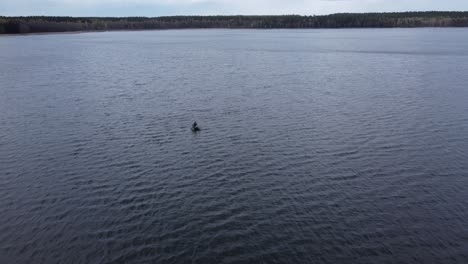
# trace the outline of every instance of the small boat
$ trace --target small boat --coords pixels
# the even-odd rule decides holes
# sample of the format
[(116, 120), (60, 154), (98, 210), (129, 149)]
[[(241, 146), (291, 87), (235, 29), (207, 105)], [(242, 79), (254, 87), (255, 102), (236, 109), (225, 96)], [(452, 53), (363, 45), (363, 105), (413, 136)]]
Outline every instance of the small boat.
[(198, 126), (198, 125), (195, 121), (192, 125), (191, 129), (193, 132), (197, 132), (201, 130)]

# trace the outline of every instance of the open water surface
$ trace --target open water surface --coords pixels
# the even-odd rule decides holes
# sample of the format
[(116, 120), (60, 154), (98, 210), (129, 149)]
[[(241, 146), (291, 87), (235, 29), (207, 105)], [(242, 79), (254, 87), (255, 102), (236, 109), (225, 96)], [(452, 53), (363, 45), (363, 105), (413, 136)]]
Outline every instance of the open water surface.
[[(277, 30), (184, 30), (14, 36), (0, 37), (0, 263), (425, 263), (468, 263), (468, 29), (428, 29)], [(195, 119), (203, 130), (195, 135), (188, 129)]]

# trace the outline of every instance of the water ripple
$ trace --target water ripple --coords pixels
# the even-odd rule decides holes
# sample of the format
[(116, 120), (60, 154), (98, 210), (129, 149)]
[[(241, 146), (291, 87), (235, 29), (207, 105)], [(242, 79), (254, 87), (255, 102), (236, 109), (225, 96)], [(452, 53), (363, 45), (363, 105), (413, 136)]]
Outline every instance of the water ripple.
[[(0, 71), (0, 103), (0, 263), (355, 263), (467, 263), (468, 173), (467, 62), (463, 59), (467, 52), (460, 29), (447, 29), (434, 32), (430, 29), (394, 30), (327, 30), (286, 32), (282, 31), (207, 30), (189, 31), (120, 32), (12, 37), (3, 40)], [(188, 127), (195, 120), (203, 130), (193, 134)]]

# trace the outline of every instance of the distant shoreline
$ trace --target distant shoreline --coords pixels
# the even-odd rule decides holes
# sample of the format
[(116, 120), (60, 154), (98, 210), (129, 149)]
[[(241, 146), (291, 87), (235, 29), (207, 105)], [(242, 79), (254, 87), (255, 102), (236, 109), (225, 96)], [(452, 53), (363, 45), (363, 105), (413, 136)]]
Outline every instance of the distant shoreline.
[(468, 27), (468, 12), (403, 12), (399, 13), (346, 13), (321, 16), (302, 16), (296, 15), (274, 16), (179, 16), (150, 18), (146, 17), (61, 17), (39, 16), (17, 17), (0, 17), (0, 35), (12, 35), (27, 34), (72, 33), (116, 31), (157, 30), (188, 29), (333, 29), (356, 28), (415, 28), (438, 27)]
[(165, 31), (188, 30), (192, 31), (199, 30), (258, 30), (262, 31), (279, 30), (346, 30), (369, 29), (369, 30), (376, 29), (374, 30), (385, 29), (389, 30), (396, 29), (455, 29), (468, 28), (468, 27), (395, 27), (391, 28), (271, 28), (267, 29), (259, 28), (189, 28), (167, 29), (152, 29), (130, 30), (111, 30), (89, 31), (78, 31), (56, 32), (41, 32), (27, 33), (5, 34), (0, 34), (0, 38), (3, 37), (26, 36), (45, 35), (71, 35), (78, 34), (95, 33), (118, 32), (140, 32), (161, 31)]
[[(28, 33), (4, 34), (0, 34), (0, 37), (5, 36), (21, 36), (38, 35), (45, 35), (60, 34), (58, 35), (65, 34), (77, 34), (95, 32), (100, 32), (98, 31), (69, 31), (67, 32), (38, 32)], [(102, 30), (101, 32), (103, 32)]]

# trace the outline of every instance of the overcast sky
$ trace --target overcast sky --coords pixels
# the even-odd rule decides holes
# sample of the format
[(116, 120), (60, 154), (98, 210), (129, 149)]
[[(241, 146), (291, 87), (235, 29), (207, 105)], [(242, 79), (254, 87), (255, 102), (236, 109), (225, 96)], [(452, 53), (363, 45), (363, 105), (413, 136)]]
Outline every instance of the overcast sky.
[(8, 16), (27, 15), (51, 15), (82, 16), (151, 16), (174, 15), (228, 15), (241, 14), (246, 15), (255, 14), (260, 15), (275, 14), (290, 14), (313, 15), (327, 14), (341, 12), (377, 12), (441, 10), (454, 11), (468, 11), (468, 0), (0, 0), (0, 15)]

